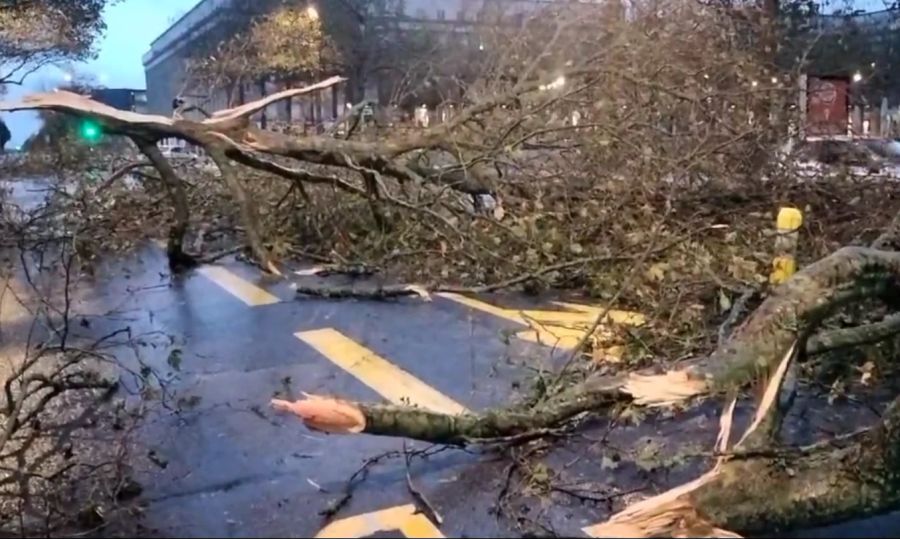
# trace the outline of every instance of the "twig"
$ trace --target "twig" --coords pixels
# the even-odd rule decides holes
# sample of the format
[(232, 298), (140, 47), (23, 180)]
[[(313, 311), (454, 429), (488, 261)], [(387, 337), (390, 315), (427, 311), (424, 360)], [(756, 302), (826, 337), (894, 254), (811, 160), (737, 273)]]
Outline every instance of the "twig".
[(97, 188), (94, 194), (98, 195), (113, 185), (115, 181), (129, 173), (139, 168), (152, 167), (152, 163), (148, 161), (141, 161), (139, 162), (135, 162), (129, 163), (121, 167), (104, 180)]
[(198, 259), (198, 263), (208, 264), (212, 263), (222, 258), (244, 251), (247, 247), (243, 245), (234, 247), (213, 253), (210, 254)]
[(346, 485), (342, 496), (330, 504), (318, 514), (323, 517), (326, 523), (340, 512), (349, 502), (353, 497), (355, 489), (367, 479), (371, 467), (385, 459), (397, 456), (397, 451), (390, 451), (367, 459), (359, 469), (351, 476)]
[(355, 489), (367, 479), (370, 471), (371, 467), (387, 459), (397, 458), (401, 456), (409, 458), (408, 456), (415, 457), (426, 458), (437, 454), (451, 448), (448, 446), (433, 446), (419, 451), (407, 452), (404, 445), (404, 451), (391, 450), (367, 459), (366, 459), (361, 467), (351, 476), (346, 485), (342, 496), (333, 502), (318, 514), (324, 518), (326, 523), (340, 512), (349, 502), (352, 499)]
[(423, 493), (414, 486), (410, 473), (411, 455), (407, 450), (406, 441), (403, 441), (403, 450), (405, 458), (406, 470), (406, 476), (407, 486), (410, 493), (419, 505), (426, 510), (428, 517), (438, 525), (443, 524), (443, 519), (431, 503), (427, 499)]
[(728, 316), (719, 328), (718, 333), (718, 346), (721, 347), (728, 337), (737, 321), (746, 308), (746, 304), (756, 293), (756, 289), (748, 288), (742, 294), (737, 301), (733, 304)]
[(649, 486), (645, 484), (639, 487), (602, 496), (596, 496), (589, 493), (562, 486), (551, 485), (551, 490), (572, 496), (582, 501), (588, 501), (600, 503), (608, 503), (618, 498), (643, 491)]
[[(623, 281), (616, 292), (596, 318), (590, 327), (583, 335), (576, 346), (572, 350), (569, 356), (557, 376), (552, 386), (558, 386), (570, 367), (583, 351), (589, 341), (608, 315), (614, 305), (636, 277), (639, 272), (633, 269)], [(636, 259), (633, 268), (640, 268), (650, 257), (654, 250), (655, 244), (659, 236), (659, 232), (671, 210), (670, 208), (656, 226), (651, 234), (650, 244), (643, 254)]]
[(362, 288), (354, 286), (333, 286), (313, 287), (296, 285), (295, 289), (298, 296), (312, 296), (328, 298), (351, 298), (375, 300), (384, 300), (392, 298), (414, 296), (420, 297), (426, 301), (430, 301), (430, 295), (425, 288), (415, 285), (386, 285), (369, 288)]

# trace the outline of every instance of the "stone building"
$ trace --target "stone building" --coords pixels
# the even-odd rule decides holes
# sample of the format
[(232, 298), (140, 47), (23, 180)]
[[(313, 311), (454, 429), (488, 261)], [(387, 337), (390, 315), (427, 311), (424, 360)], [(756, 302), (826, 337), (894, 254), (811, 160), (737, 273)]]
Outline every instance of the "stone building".
[[(496, 19), (492, 16), (501, 12), (514, 24), (522, 20), (523, 14), (555, 0), (310, 0), (308, 7), (323, 19), (323, 26), (348, 56), (361, 58), (339, 73), (349, 78), (345, 84), (310, 98), (274, 105), (264, 112), (265, 119), (325, 123), (340, 116), (347, 104), (367, 100), (384, 105), (393, 104), (392, 93), (396, 86), (396, 77), (378, 65), (386, 51), (385, 45), (404, 33), (425, 30), (441, 36), (464, 36), (479, 24)], [(171, 114), (173, 99), (180, 96), (189, 102), (203, 102), (206, 109), (218, 110), (227, 106), (227, 97), (221, 93), (191, 92), (186, 90), (186, 67), (189, 56), (225, 38), (279, 3), (269, 0), (202, 0), (155, 40), (143, 58), (147, 84), (147, 107), (152, 113)], [(278, 90), (279, 86), (271, 81), (258, 81), (240, 88), (240, 101), (248, 101)], [(367, 13), (359, 14), (346, 7), (353, 4), (365, 7)], [(582, 4), (607, 0), (580, 0)]]

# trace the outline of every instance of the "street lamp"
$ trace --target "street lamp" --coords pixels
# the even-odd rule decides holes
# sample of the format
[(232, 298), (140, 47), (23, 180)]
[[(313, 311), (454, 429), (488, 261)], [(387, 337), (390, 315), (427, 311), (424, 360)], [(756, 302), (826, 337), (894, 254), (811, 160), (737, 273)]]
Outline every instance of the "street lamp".
[(853, 82), (860, 82), (862, 79), (863, 78), (861, 73), (859, 72), (855, 72), (852, 78)]

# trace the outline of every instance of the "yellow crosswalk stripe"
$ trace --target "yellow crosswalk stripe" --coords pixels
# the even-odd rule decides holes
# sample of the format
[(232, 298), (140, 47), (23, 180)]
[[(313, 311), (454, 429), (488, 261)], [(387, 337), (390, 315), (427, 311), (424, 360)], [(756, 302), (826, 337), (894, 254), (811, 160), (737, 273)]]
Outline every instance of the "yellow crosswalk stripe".
[(364, 514), (335, 521), (324, 528), (314, 537), (319, 538), (362, 538), (381, 532), (386, 532), (397, 530), (406, 538), (440, 538), (444, 537), (429, 519), (419, 512), (414, 505), (410, 504)]
[(223, 267), (219, 266), (205, 266), (196, 270), (201, 274), (249, 306), (258, 306), (279, 303), (280, 299), (267, 291), (249, 282)]
[(329, 328), (295, 333), (296, 337), (311, 346), (328, 359), (394, 404), (414, 405), (433, 411), (457, 415), (467, 412), (466, 408), (456, 402), (402, 369), (334, 329)]
[[(469, 307), (510, 321), (529, 326), (530, 329), (516, 333), (519, 338), (532, 342), (555, 347), (575, 347), (602, 312), (598, 307), (561, 302), (552, 302), (557, 306), (568, 309), (567, 311), (531, 310), (504, 309), (460, 294), (448, 293), (441, 293), (437, 295)], [(645, 323), (645, 317), (639, 313), (615, 310), (610, 310), (605, 319), (614, 323), (638, 326)], [(602, 326), (599, 332), (601, 336), (610, 331)]]

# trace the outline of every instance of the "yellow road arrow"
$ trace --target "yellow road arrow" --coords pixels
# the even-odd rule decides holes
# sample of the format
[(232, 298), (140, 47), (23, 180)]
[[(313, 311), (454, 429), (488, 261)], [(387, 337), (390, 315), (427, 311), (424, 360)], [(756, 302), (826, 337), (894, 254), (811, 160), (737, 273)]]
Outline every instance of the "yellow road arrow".
[[(598, 307), (554, 301), (553, 305), (566, 309), (562, 311), (540, 310), (520, 310), (501, 308), (463, 295), (450, 293), (440, 293), (439, 296), (489, 314), (528, 326), (530, 329), (519, 332), (515, 335), (522, 339), (553, 347), (574, 348), (604, 310)], [(639, 313), (615, 310), (611, 310), (606, 316), (605, 322), (635, 326), (643, 325), (646, 321), (645, 317)], [(601, 336), (611, 336), (611, 328), (601, 326), (598, 332)]]

